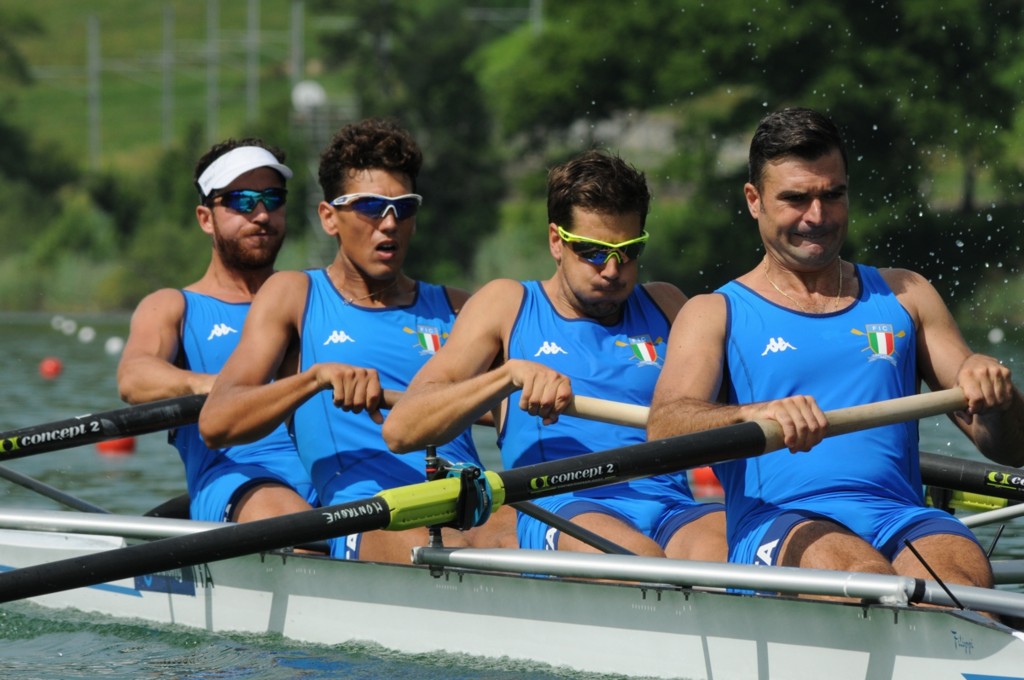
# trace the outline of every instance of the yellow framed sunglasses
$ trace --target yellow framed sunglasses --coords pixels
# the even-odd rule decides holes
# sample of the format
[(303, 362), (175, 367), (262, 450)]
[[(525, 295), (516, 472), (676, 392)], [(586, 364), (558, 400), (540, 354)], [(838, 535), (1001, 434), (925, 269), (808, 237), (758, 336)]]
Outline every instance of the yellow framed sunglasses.
[(558, 235), (578, 256), (588, 263), (600, 266), (605, 264), (614, 256), (620, 264), (624, 264), (637, 258), (642, 254), (649, 238), (648, 232), (643, 231), (639, 237), (614, 244), (573, 234), (558, 226)]

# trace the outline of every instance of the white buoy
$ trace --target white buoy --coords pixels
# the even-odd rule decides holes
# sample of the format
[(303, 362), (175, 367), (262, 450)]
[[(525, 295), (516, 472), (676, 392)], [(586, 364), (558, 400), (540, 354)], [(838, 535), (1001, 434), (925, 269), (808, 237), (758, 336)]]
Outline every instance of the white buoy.
[(999, 344), (1004, 340), (1005, 336), (1004, 331), (1000, 328), (996, 327), (991, 329), (988, 334), (988, 339), (991, 344)]
[(77, 324), (74, 320), (70, 319), (63, 319), (61, 323), (60, 330), (66, 335), (72, 335), (76, 332), (77, 328)]
[(89, 343), (94, 340), (96, 335), (96, 331), (90, 326), (83, 326), (79, 329), (77, 337), (83, 343)]
[(64, 317), (60, 315), (56, 315), (51, 318), (51, 327), (55, 330), (61, 330), (64, 321)]
[(123, 339), (117, 336), (112, 336), (107, 339), (104, 346), (105, 352), (109, 355), (114, 355), (118, 354), (122, 351), (124, 344)]

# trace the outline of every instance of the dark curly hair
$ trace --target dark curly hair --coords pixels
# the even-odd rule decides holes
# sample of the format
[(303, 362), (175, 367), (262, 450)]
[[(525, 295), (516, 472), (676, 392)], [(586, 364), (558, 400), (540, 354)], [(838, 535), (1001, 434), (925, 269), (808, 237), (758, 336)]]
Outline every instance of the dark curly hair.
[(590, 211), (607, 214), (621, 214), (634, 213), (640, 215), (641, 225), (645, 225), (650, 203), (650, 195), (644, 174), (616, 155), (598, 150), (591, 150), (550, 170), (548, 177), (548, 221), (568, 230), (572, 229), (572, 208), (576, 207)]
[(237, 148), (251, 146), (264, 148), (274, 155), (278, 162), (284, 164), (286, 157), (286, 153), (277, 147), (269, 145), (259, 138), (251, 137), (240, 139), (230, 138), (214, 145), (197, 161), (193, 176), (193, 181), (201, 202), (205, 201), (207, 197), (203, 193), (198, 183), (199, 178), (208, 167), (216, 160), (225, 154)]
[(379, 169), (408, 176), (415, 190), (416, 180), (423, 161), (422, 152), (412, 136), (391, 119), (371, 118), (344, 126), (335, 136), (330, 144), (321, 155), (318, 175), (325, 202), (345, 193), (345, 183), (355, 170)]

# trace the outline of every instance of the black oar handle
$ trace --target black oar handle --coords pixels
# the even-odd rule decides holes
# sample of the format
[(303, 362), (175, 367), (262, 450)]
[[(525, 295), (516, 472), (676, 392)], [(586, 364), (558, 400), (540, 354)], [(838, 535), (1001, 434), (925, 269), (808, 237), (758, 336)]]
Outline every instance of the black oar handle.
[(66, 449), (116, 438), (134, 436), (169, 429), (196, 421), (207, 395), (190, 395), (126, 407), (93, 414), (89, 414), (15, 430), (0, 434), (0, 460), (9, 460), (55, 450)]

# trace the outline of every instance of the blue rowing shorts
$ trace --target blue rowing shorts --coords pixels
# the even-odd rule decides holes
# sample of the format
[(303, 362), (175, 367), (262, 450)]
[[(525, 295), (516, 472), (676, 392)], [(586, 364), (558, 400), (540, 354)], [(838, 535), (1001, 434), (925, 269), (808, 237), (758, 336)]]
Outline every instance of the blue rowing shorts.
[(235, 506), (248, 491), (260, 484), (273, 483), (292, 488), (312, 506), (317, 506), (317, 495), (310, 481), (297, 486), (281, 475), (260, 465), (252, 464), (238, 464), (223, 456), (218, 464), (205, 471), (199, 482), (200, 489), (190, 493), (190, 516), (192, 520), (221, 522), (230, 520)]
[(891, 562), (905, 546), (905, 542), (936, 534), (958, 535), (977, 543), (976, 537), (962, 522), (946, 512), (938, 509), (912, 505), (889, 499), (857, 495), (831, 496), (782, 507), (766, 506), (756, 512), (743, 517), (734, 535), (740, 538), (730, 547), (729, 562), (765, 565), (777, 565), (779, 551), (785, 540), (797, 525), (809, 520), (827, 520), (845, 527), (863, 539)]
[[(725, 510), (721, 504), (700, 502), (684, 497), (674, 498), (672, 502), (632, 497), (610, 498), (595, 498), (567, 493), (532, 501), (537, 505), (568, 520), (583, 514), (598, 513), (616, 518), (643, 534), (653, 539), (663, 548), (680, 528), (712, 512)], [(531, 549), (557, 550), (561, 532), (542, 521), (518, 512), (517, 532), (520, 548)]]

